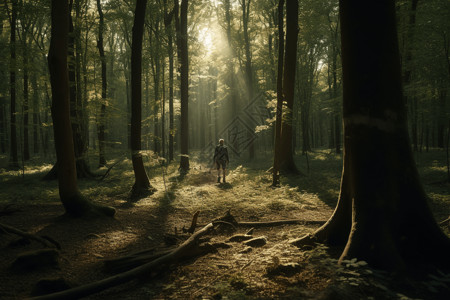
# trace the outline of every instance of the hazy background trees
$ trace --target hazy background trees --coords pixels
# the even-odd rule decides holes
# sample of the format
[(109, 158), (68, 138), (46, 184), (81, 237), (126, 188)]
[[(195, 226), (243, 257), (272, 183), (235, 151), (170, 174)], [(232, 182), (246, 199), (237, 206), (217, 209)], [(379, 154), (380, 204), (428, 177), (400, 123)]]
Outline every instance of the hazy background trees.
[[(210, 160), (212, 148), (219, 138), (225, 138), (233, 161), (250, 158), (271, 159), (274, 142), (278, 48), (278, 1), (232, 0), (190, 0), (187, 9), (188, 90), (187, 147), (191, 156), (199, 153)], [(95, 156), (100, 166), (130, 150), (131, 90), (131, 44), (135, 2), (131, 0), (117, 1), (73, 0), (71, 10), (73, 29), (71, 36), (73, 43), (69, 50), (69, 61), (72, 67), (71, 85), (76, 113), (72, 119), (79, 142), (80, 159)], [(19, 167), (30, 158), (54, 162), (53, 133), (50, 105), (51, 100), (48, 69), (46, 63), (50, 34), (50, 0), (5, 0), (0, 2), (0, 94), (0, 150), (12, 166)], [(292, 111), (292, 153), (303, 154), (318, 148), (329, 148), (338, 154), (342, 148), (342, 80), (338, 4), (336, 0), (322, 1), (300, 0), (299, 5), (295, 90)], [(450, 47), (449, 3), (443, 0), (398, 0), (396, 4), (403, 82), (408, 105), (409, 128), (414, 151), (426, 151), (432, 147), (446, 148), (449, 123)], [(180, 155), (181, 107), (180, 74), (176, 41), (174, 1), (148, 1), (143, 37), (142, 84), (142, 153), (150, 157), (162, 157), (168, 160), (178, 160)], [(371, 57), (360, 58), (362, 67)], [(97, 167), (97, 163), (87, 161), (88, 165)]]

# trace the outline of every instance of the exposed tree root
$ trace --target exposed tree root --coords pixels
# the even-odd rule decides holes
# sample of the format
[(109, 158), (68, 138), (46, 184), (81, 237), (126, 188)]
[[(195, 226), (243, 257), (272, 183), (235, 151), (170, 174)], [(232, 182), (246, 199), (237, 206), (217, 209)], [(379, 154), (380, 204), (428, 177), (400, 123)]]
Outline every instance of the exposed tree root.
[(57, 249), (61, 249), (60, 245), (56, 241), (51, 238), (44, 236), (39, 236), (25, 232), (13, 227), (3, 224), (0, 223), (0, 229), (5, 232), (10, 233), (12, 233), (20, 236), (26, 239), (36, 241), (42, 244), (43, 246), (48, 247), (56, 247)]

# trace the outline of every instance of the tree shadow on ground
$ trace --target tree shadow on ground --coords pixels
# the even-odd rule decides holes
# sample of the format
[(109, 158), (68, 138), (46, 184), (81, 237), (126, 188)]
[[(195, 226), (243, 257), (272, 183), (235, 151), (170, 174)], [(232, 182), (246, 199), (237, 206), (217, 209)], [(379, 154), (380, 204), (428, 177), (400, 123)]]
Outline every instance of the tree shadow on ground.
[(218, 185), (218, 189), (219, 188), (223, 190), (228, 190), (233, 188), (232, 184), (231, 184), (227, 182), (223, 183), (219, 183)]
[(299, 168), (305, 175), (301, 176), (281, 176), (281, 184), (295, 187), (301, 192), (316, 194), (321, 201), (331, 208), (335, 208), (339, 196), (342, 167), (342, 157), (333, 153), (322, 151), (319, 151), (308, 154), (311, 156), (307, 162), (304, 156), (296, 156), (295, 159), (296, 163)]

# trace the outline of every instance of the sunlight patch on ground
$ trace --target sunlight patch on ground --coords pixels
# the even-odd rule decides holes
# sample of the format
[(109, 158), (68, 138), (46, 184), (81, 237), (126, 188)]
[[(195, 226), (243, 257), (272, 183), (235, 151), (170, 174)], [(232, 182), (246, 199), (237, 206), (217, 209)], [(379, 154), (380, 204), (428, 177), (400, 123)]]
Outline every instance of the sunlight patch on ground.
[(106, 249), (110, 248), (108, 251), (112, 249), (120, 249), (124, 248), (129, 245), (135, 243), (141, 236), (133, 232), (129, 231), (124, 231), (118, 230), (99, 234), (92, 234), (87, 237), (87, 241), (85, 242), (85, 246), (88, 249)]

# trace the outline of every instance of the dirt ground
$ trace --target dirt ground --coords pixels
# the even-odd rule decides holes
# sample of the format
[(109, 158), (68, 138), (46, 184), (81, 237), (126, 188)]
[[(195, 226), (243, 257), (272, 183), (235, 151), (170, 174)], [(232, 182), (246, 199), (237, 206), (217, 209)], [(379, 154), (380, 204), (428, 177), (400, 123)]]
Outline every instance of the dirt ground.
[[(99, 182), (80, 181), (81, 189), (95, 202), (115, 207), (117, 211), (114, 218), (69, 219), (60, 217), (65, 212), (57, 197), (56, 183), (41, 182), (36, 179), (22, 180), (4, 175), (1, 183), (19, 191), (26, 190), (20, 199), (13, 202), (14, 213), (0, 216), (0, 222), (37, 235), (50, 237), (62, 246), (57, 266), (28, 271), (11, 269), (11, 265), (19, 253), (43, 248), (38, 242), (17, 243), (17, 236), (0, 232), (0, 299), (23, 299), (28, 297), (39, 280), (47, 278), (62, 278), (71, 286), (83, 285), (111, 276), (104, 268), (104, 261), (146, 249), (152, 249), (156, 252), (173, 247), (173, 235), (181, 232), (183, 227), (189, 227), (194, 213), (200, 211), (198, 222), (200, 227), (221, 216), (228, 210), (239, 221), (264, 221), (294, 219), (326, 221), (334, 209), (339, 189), (339, 163), (320, 173), (321, 181), (313, 185), (308, 180), (318, 180), (312, 176), (301, 176), (294, 178), (275, 189), (270, 187), (270, 175), (264, 171), (239, 166), (233, 167), (228, 177), (228, 183), (216, 183), (216, 176), (202, 165), (194, 164), (190, 173), (184, 178), (178, 177), (175, 168), (163, 171), (149, 170), (157, 192), (153, 195), (135, 202), (127, 201), (125, 184), (132, 184), (132, 174), (126, 162), (112, 171), (110, 176)], [(144, 277), (90, 296), (85, 299), (340, 299), (447, 299), (450, 275), (446, 274), (418, 282), (398, 280), (382, 272), (370, 269), (363, 262), (349, 261), (340, 266), (335, 262), (340, 249), (326, 249), (322, 246), (306, 251), (293, 246), (288, 242), (316, 230), (319, 225), (294, 225), (254, 228), (253, 237), (266, 237), (267, 243), (260, 247), (247, 247), (243, 242), (229, 242), (230, 247), (156, 270)], [(224, 242), (234, 234), (247, 232), (248, 228), (240, 228), (234, 233), (217, 232), (210, 235), (210, 242)], [(48, 168), (37, 172), (36, 178), (44, 174)]]

